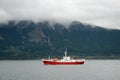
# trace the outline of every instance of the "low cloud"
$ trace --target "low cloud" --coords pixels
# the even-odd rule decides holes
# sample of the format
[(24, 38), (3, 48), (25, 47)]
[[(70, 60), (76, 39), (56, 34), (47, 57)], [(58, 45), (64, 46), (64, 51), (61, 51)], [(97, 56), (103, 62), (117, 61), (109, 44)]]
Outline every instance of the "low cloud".
[(64, 22), (79, 21), (91, 24), (93, 24), (106, 27), (109, 28), (113, 28), (120, 29), (120, 8), (119, 10), (120, 4), (119, 6), (120, 1), (118, 0), (0, 0), (0, 22), (6, 22), (12, 20), (28, 20), (39, 21), (46, 20), (53, 21)]

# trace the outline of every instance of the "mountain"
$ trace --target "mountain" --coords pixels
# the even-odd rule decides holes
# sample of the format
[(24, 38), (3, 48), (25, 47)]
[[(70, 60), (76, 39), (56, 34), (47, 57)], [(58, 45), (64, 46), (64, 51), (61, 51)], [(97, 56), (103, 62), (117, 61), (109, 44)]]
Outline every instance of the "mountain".
[(63, 53), (65, 49), (68, 49), (69, 56), (70, 55), (74, 57), (96, 58), (120, 58), (120, 30), (114, 29), (108, 29), (93, 25), (83, 23), (75, 21), (70, 23), (70, 25), (65, 26), (64, 24), (58, 23), (50, 23), (49, 21), (45, 21), (36, 23), (31, 21), (20, 21), (18, 22), (14, 21), (10, 21), (6, 24), (0, 24), (0, 59), (37, 59), (49, 56), (49, 55), (53, 57), (60, 57), (65, 54)]

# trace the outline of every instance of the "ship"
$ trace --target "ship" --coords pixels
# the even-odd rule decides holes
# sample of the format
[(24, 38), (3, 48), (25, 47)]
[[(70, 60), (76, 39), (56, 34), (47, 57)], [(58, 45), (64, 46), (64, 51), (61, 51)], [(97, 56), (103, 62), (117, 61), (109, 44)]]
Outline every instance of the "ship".
[(84, 64), (85, 63), (85, 59), (74, 59), (69, 56), (67, 56), (67, 50), (64, 52), (65, 54), (62, 59), (52, 58), (49, 57), (49, 59), (42, 59), (43, 64), (46, 65), (77, 65)]

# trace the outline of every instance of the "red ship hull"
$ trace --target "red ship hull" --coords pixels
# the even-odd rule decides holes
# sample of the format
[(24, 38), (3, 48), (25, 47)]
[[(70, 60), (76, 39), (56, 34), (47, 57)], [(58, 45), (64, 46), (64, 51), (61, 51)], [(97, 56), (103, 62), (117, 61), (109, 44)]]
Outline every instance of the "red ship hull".
[(75, 65), (84, 64), (84, 61), (70, 61), (72, 62), (68, 61), (70, 62), (64, 61), (66, 62), (60, 61), (53, 61), (45, 60), (42, 62), (46, 65)]

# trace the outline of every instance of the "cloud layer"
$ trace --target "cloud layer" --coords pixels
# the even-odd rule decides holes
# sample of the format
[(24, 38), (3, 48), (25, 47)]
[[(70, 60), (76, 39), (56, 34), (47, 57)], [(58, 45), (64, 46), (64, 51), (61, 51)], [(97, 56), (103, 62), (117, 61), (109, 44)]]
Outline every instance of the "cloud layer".
[(74, 21), (74, 20), (96, 25), (103, 26), (109, 28), (113, 28), (120, 29), (120, 8), (120, 1), (118, 0), (0, 0), (0, 22), (6, 22), (10, 20), (34, 20), (32, 21), (46, 20), (62, 22), (69, 22)]

